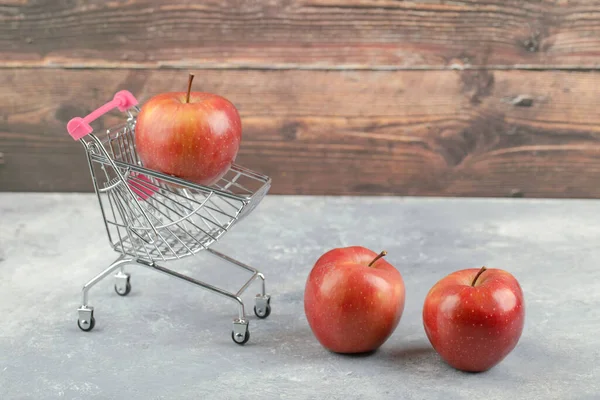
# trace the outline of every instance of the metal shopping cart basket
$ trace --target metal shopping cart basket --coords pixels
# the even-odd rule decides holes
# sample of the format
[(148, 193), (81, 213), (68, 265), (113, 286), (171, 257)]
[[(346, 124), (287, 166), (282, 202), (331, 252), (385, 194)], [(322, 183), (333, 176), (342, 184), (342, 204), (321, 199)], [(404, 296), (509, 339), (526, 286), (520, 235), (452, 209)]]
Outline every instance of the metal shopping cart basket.
[[(130, 275), (123, 270), (126, 264), (137, 264), (185, 281), (237, 302), (239, 313), (233, 322), (232, 338), (236, 344), (245, 344), (249, 339), (248, 321), (241, 295), (255, 280), (260, 279), (262, 291), (255, 298), (254, 313), (261, 319), (270, 315), (270, 297), (265, 291), (265, 276), (257, 270), (211, 248), (224, 234), (245, 217), (258, 205), (270, 188), (271, 179), (235, 164), (220, 181), (210, 187), (197, 184), (144, 168), (136, 152), (134, 139), (136, 115), (139, 110), (135, 97), (129, 91), (119, 91), (112, 100), (84, 118), (77, 117), (69, 121), (67, 129), (71, 136), (82, 143), (86, 151), (90, 171), (111, 246), (120, 254), (117, 260), (83, 286), (82, 304), (78, 311), (78, 327), (84, 331), (91, 331), (95, 326), (94, 309), (88, 303), (88, 290), (115, 271), (115, 292), (121, 296), (126, 296), (131, 290)], [(203, 250), (252, 274), (236, 294), (166, 268), (156, 263), (193, 255)], [(103, 134), (94, 135), (90, 123), (116, 107), (127, 116), (125, 122), (108, 130)]]

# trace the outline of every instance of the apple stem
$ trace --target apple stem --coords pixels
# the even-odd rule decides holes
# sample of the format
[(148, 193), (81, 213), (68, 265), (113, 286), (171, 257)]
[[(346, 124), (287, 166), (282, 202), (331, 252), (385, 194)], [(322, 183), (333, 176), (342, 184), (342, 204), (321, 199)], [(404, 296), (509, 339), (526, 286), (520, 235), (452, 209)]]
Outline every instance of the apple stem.
[(194, 78), (194, 75), (190, 73), (189, 75), (188, 86), (187, 90), (186, 103), (189, 103), (191, 90), (193, 78)]
[(384, 250), (372, 260), (368, 266), (369, 267), (370, 267), (378, 260), (383, 257), (387, 255), (387, 251)]
[(473, 280), (471, 286), (474, 287), (476, 283), (477, 280), (483, 272), (487, 270), (488, 269), (484, 266), (483, 266), (476, 275)]

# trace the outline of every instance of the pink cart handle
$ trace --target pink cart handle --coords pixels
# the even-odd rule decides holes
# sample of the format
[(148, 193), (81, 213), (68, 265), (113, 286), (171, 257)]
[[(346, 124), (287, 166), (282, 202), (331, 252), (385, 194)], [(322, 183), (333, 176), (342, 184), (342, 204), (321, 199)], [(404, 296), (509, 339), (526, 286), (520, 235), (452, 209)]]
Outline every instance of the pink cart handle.
[(92, 132), (93, 130), (90, 123), (115, 108), (117, 108), (122, 112), (123, 112), (138, 104), (138, 102), (134, 96), (127, 90), (122, 90), (115, 94), (113, 99), (83, 118), (79, 117), (76, 117), (70, 120), (67, 125), (67, 130), (74, 140), (79, 140)]

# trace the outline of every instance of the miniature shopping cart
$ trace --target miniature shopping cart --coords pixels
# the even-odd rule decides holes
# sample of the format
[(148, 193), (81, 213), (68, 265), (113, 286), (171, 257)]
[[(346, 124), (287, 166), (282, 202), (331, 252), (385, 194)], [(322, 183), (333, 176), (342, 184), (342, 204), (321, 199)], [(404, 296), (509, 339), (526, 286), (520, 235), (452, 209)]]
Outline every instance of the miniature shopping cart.
[[(134, 141), (136, 117), (139, 110), (137, 101), (129, 91), (121, 91), (109, 102), (84, 118), (74, 118), (67, 124), (67, 129), (72, 138), (82, 143), (86, 151), (90, 171), (111, 246), (121, 255), (106, 269), (84, 285), (82, 306), (78, 310), (78, 327), (84, 331), (90, 331), (95, 327), (94, 309), (88, 303), (88, 290), (116, 270), (114, 288), (118, 295), (125, 296), (131, 292), (130, 275), (123, 270), (126, 264), (137, 264), (180, 279), (235, 301), (239, 307), (239, 316), (233, 320), (232, 338), (236, 344), (245, 344), (249, 339), (248, 321), (241, 295), (256, 279), (260, 279), (262, 290), (256, 297), (254, 311), (258, 318), (267, 318), (270, 313), (270, 297), (265, 291), (265, 276), (257, 270), (211, 248), (220, 238), (254, 209), (268, 192), (271, 183), (269, 178), (235, 164), (231, 166), (226, 175), (213, 185), (204, 186), (144, 168), (137, 154)], [(195, 254), (203, 250), (252, 274), (236, 294), (158, 265), (158, 262), (178, 259)], [(121, 125), (112, 128), (100, 135), (92, 134), (90, 123), (115, 108), (126, 114), (127, 118)]]

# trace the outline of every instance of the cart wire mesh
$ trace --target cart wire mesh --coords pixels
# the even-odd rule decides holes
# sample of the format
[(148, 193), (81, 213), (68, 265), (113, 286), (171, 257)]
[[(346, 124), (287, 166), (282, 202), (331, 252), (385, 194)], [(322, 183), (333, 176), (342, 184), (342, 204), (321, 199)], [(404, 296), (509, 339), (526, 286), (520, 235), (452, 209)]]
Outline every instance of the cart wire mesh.
[(85, 147), (91, 174), (110, 242), (114, 250), (125, 255), (152, 262), (183, 258), (206, 249), (253, 210), (267, 193), (271, 183), (269, 178), (234, 163), (221, 180), (210, 186), (200, 185), (144, 168), (136, 152), (134, 136), (136, 120), (134, 114), (128, 112), (129, 117), (125, 123), (107, 130), (101, 135), (91, 134), (82, 140)]

